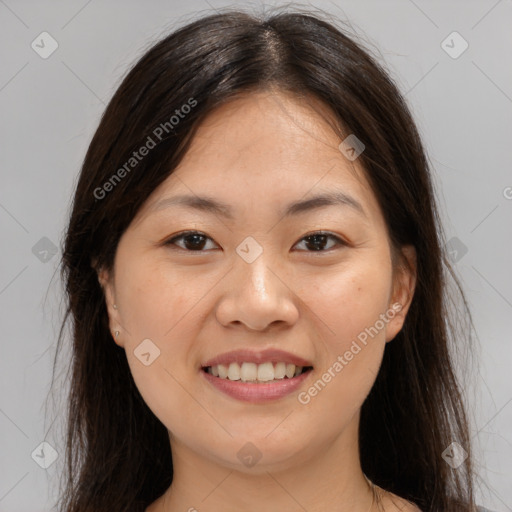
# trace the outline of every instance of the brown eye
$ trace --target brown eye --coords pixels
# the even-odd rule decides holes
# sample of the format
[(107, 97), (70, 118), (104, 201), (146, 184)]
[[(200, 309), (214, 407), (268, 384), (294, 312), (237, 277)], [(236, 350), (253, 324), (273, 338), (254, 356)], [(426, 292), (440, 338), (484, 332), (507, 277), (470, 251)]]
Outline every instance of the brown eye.
[[(203, 252), (207, 240), (212, 240), (204, 234), (200, 232), (194, 231), (188, 231), (181, 234), (167, 241), (164, 245), (176, 245), (180, 248), (184, 250), (195, 252)], [(176, 244), (176, 241), (183, 241), (183, 245)]]
[[(196, 231), (187, 231), (176, 236), (164, 243), (168, 246), (174, 245), (186, 251), (193, 252), (205, 252), (205, 245), (210, 241), (214, 243), (212, 239), (203, 233)], [(302, 238), (299, 243), (305, 242), (306, 252), (327, 252), (333, 248), (333, 245), (326, 248), (330, 241), (335, 241), (334, 246), (347, 245), (344, 240), (333, 234), (326, 232), (317, 232), (308, 235)], [(211, 246), (209, 249), (216, 248)]]
[(311, 248), (310, 252), (326, 252), (334, 247), (332, 246), (326, 249), (325, 247), (328, 241), (332, 240), (336, 241), (335, 245), (346, 245), (346, 243), (340, 238), (330, 233), (322, 232), (318, 232), (306, 236), (299, 242), (306, 241), (306, 247)]

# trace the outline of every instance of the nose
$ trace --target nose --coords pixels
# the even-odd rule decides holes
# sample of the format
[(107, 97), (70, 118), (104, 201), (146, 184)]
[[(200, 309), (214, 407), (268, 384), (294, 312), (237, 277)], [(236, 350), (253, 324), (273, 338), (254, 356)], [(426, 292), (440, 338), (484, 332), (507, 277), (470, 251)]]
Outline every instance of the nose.
[(237, 258), (233, 268), (224, 281), (224, 292), (216, 311), (217, 320), (224, 326), (237, 325), (244, 325), (248, 330), (265, 331), (275, 324), (291, 327), (299, 318), (298, 299), (292, 290), (292, 283), (286, 281), (286, 274), (281, 267), (270, 261), (263, 252), (254, 262), (248, 263), (241, 258)]

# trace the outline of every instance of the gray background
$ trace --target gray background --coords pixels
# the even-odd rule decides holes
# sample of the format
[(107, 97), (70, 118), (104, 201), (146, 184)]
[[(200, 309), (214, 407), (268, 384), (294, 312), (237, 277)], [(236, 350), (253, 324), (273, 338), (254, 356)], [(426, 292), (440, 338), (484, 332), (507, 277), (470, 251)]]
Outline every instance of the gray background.
[[(57, 267), (60, 243), (76, 176), (99, 118), (124, 73), (149, 44), (176, 26), (203, 13), (228, 5), (261, 8), (259, 3), (188, 0), (185, 5), (171, 1), (30, 1), (0, 0), (0, 174), (0, 221), (2, 249), (0, 253), (1, 377), (0, 414), (0, 512), (50, 511), (63, 459), (61, 419), (63, 404), (59, 399), (46, 402), (62, 305)], [(398, 0), (394, 1), (317, 1), (312, 4), (352, 23), (354, 31), (376, 47), (404, 93), (420, 128), (434, 171), (447, 239), (451, 239), (454, 261), (470, 302), (480, 343), (475, 352), (476, 369), (471, 370), (466, 387), (480, 478), (477, 484), (480, 504), (497, 511), (512, 511), (512, 414), (510, 321), (512, 305), (511, 245), (512, 183), (510, 147), (512, 143), (512, 0), (450, 1)], [(58, 49), (45, 60), (30, 45), (45, 30), (58, 42)], [(452, 59), (441, 44), (455, 30), (470, 44), (462, 55)], [(47, 470), (36, 464), (40, 443), (46, 439), (60, 456)], [(445, 42), (457, 53), (463, 46), (453, 36)], [(66, 390), (64, 373), (58, 389)], [(48, 447), (43, 458), (52, 455)]]

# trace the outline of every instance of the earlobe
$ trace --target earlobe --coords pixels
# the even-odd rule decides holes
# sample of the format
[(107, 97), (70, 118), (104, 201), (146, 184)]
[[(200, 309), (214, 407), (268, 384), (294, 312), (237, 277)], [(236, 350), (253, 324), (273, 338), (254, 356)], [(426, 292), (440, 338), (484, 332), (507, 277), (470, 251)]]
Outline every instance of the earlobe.
[(113, 281), (108, 271), (102, 268), (98, 273), (98, 280), (103, 290), (106, 304), (110, 330), (113, 338), (116, 344), (123, 346), (119, 341), (120, 331), (120, 321), (118, 307), (115, 298), (115, 290)]

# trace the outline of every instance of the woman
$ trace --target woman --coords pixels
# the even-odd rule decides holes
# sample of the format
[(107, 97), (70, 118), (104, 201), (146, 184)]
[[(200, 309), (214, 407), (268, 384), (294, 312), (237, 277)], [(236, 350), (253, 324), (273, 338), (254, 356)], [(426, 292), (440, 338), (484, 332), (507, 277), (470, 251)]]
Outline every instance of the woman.
[(474, 512), (472, 457), (466, 417), (449, 352), (448, 313), (446, 309), (443, 243), (426, 156), (411, 114), (393, 81), (369, 54), (327, 20), (312, 14), (283, 13), (261, 20), (241, 12), (231, 11), (199, 19), (166, 37), (150, 49), (127, 75), (109, 104), (87, 152), (77, 186), (63, 253), (63, 272), (73, 326), (73, 362), (69, 410), (67, 477), (60, 509), (67, 512), (104, 511), (343, 511)]

